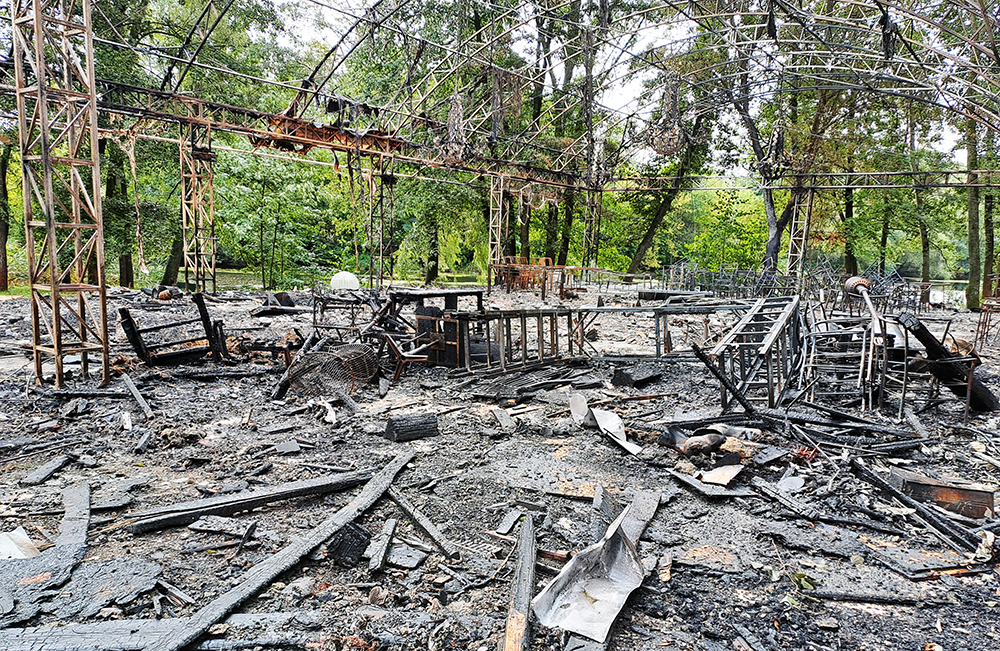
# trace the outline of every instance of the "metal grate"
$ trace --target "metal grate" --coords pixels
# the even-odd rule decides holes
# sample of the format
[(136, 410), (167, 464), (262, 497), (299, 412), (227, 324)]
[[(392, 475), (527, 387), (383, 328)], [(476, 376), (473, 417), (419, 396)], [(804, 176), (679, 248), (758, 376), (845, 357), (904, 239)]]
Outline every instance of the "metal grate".
[(311, 352), (297, 358), (289, 370), (289, 380), (292, 388), (303, 394), (314, 396), (350, 394), (376, 374), (378, 367), (377, 353), (372, 347), (365, 344), (346, 344), (324, 351)]

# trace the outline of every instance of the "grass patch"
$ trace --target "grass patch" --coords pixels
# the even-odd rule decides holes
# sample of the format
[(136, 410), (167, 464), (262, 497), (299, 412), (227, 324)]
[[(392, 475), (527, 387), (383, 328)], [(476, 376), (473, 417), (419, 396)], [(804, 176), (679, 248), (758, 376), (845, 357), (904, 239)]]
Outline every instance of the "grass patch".
[(0, 291), (0, 300), (7, 298), (22, 297), (30, 297), (30, 287), (26, 285), (11, 285), (7, 291)]

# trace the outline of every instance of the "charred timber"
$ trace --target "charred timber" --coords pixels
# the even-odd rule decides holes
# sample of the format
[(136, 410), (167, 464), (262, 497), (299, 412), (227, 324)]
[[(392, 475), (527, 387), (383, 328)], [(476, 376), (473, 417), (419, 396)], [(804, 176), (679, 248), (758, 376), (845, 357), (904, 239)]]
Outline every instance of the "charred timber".
[(897, 489), (886, 480), (876, 474), (857, 458), (851, 460), (851, 469), (860, 478), (895, 498), (906, 506), (916, 511), (917, 515), (942, 535), (950, 540), (963, 549), (971, 552), (976, 550), (980, 541), (976, 535), (949, 519), (941, 515)]
[(314, 529), (265, 560), (256, 564), (240, 578), (234, 587), (197, 611), (189, 620), (190, 625), (180, 632), (173, 632), (151, 640), (146, 647), (146, 651), (178, 651), (195, 641), (210, 628), (280, 575), (295, 566), (299, 561), (354, 520), (359, 515), (373, 505), (390, 486), (395, 476), (414, 456), (411, 451), (399, 455), (371, 478), (359, 494), (350, 502)]
[(903, 312), (899, 315), (898, 320), (925, 348), (929, 359), (934, 361), (929, 366), (928, 370), (955, 395), (966, 399), (968, 391), (969, 407), (974, 411), (1000, 411), (1000, 402), (992, 392), (973, 374), (971, 363), (959, 361), (963, 358), (946, 347), (931, 333), (915, 315)]
[(437, 414), (418, 414), (389, 417), (384, 434), (385, 439), (395, 442), (402, 442), (435, 436), (439, 435)]
[(133, 518), (140, 518), (130, 527), (133, 534), (194, 522), (204, 515), (230, 515), (262, 506), (278, 501), (299, 497), (324, 494), (348, 488), (367, 480), (374, 474), (372, 469), (363, 470), (289, 483), (259, 490), (231, 495), (222, 495), (170, 505), (134, 514)]
[(503, 651), (524, 651), (530, 647), (530, 633), (529, 626), (530, 604), (535, 588), (534, 572), (536, 559), (536, 544), (533, 520), (530, 514), (524, 518), (521, 525), (518, 546), (517, 564), (511, 590), (503, 647)]

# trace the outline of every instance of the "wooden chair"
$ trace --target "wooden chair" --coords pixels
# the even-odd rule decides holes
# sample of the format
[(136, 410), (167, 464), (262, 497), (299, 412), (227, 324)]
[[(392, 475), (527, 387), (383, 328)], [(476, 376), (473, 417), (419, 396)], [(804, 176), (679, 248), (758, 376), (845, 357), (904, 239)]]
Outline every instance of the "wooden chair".
[(391, 382), (395, 383), (401, 375), (406, 364), (414, 362), (428, 362), (428, 355), (423, 355), (416, 353), (403, 351), (395, 340), (389, 335), (385, 333), (384, 337), (389, 350), (396, 359), (396, 368)]

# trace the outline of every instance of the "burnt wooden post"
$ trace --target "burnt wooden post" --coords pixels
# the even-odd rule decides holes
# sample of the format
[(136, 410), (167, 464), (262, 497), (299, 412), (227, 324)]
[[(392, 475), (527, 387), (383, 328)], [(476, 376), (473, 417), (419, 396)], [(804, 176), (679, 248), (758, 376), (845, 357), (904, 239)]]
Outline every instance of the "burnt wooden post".
[(430, 414), (417, 414), (389, 417), (383, 436), (392, 442), (403, 442), (439, 435), (437, 414)]
[(209, 315), (206, 305), (203, 293), (199, 292), (192, 295), (192, 300), (197, 307), (200, 319), (205, 331), (211, 353), (216, 362), (221, 362), (223, 358), (225, 348), (225, 344), (224, 340), (220, 340), (221, 327), (216, 328), (219, 324), (213, 324)]
[(122, 327), (127, 339), (139, 358), (144, 362), (149, 364), (151, 360), (150, 354), (145, 347), (140, 334), (139, 329), (132, 316), (128, 308), (122, 307), (119, 311)]

